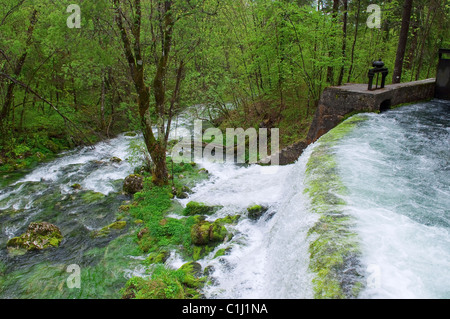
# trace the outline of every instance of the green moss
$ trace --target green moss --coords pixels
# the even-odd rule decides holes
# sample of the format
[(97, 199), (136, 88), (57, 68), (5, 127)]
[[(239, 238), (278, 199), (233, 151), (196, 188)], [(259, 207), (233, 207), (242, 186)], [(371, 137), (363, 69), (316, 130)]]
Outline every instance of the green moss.
[(202, 268), (201, 265), (195, 262), (188, 262), (180, 267), (179, 270), (180, 271), (184, 273), (184, 277), (182, 279), (182, 283), (191, 288), (198, 289), (202, 288), (205, 282), (205, 278), (201, 276), (202, 272)]
[(40, 250), (45, 249), (51, 247), (58, 247), (62, 241), (63, 237), (60, 231), (56, 226), (46, 222), (38, 223), (33, 222), (29, 225), (27, 230), (25, 233), (18, 237), (11, 238), (7, 243), (7, 247), (11, 250), (17, 249), (34, 250)]
[(268, 209), (259, 205), (255, 205), (247, 208), (248, 213), (248, 217), (253, 220), (255, 220), (261, 217), (267, 210)]
[(214, 256), (213, 259), (218, 258), (225, 255), (229, 252), (229, 248), (224, 248), (217, 250), (217, 251)]
[(125, 221), (117, 221), (113, 223), (109, 225), (108, 225), (97, 231), (94, 231), (92, 234), (93, 237), (101, 237), (108, 236), (111, 232), (113, 230), (121, 230), (125, 228), (127, 224), (127, 222)]
[[(144, 264), (149, 265), (153, 275), (149, 278), (133, 278), (129, 280), (122, 291), (123, 298), (200, 298), (199, 291), (205, 280), (199, 277), (198, 273), (192, 274), (190, 266), (198, 268), (198, 264), (194, 263), (185, 265), (176, 271), (165, 268), (163, 264), (170, 251), (176, 250), (186, 260), (198, 260), (210, 253), (227, 238), (232, 236), (227, 230), (226, 225), (236, 223), (240, 216), (227, 216), (212, 222), (205, 221), (205, 215), (209, 215), (217, 211), (220, 207), (207, 205), (203, 203), (190, 202), (185, 209), (176, 201), (172, 200), (173, 194), (177, 195), (181, 192), (189, 192), (196, 182), (208, 177), (204, 174), (200, 174), (194, 168), (196, 163), (180, 164), (173, 164), (168, 160), (169, 172), (173, 173), (173, 180), (169, 186), (154, 186), (147, 177), (143, 182), (143, 189), (134, 195), (134, 203), (119, 209), (133, 219), (139, 221), (140, 229), (136, 229), (134, 238), (139, 248), (139, 254), (145, 253), (149, 254)], [(168, 214), (177, 214), (185, 217), (179, 218), (168, 217)]]
[[(309, 247), (310, 259), (309, 269), (314, 273), (313, 286), (315, 298), (335, 299), (356, 297), (355, 292), (359, 291), (356, 287), (361, 286), (362, 278), (354, 267), (348, 267), (349, 263), (353, 265), (360, 255), (358, 236), (353, 230), (354, 219), (343, 212), (346, 203), (343, 198), (348, 192), (340, 178), (333, 149), (340, 139), (353, 130), (366, 117), (358, 114), (348, 119), (320, 138), (309, 159), (306, 168), (305, 188), (304, 193), (310, 197), (312, 211), (321, 215), (315, 225), (309, 230), (308, 235), (312, 240)], [(347, 268), (352, 268), (349, 272)]]
[(122, 299), (129, 299), (195, 299), (200, 297), (198, 290), (201, 286), (203, 280), (196, 278), (190, 270), (190, 266), (183, 266), (178, 270), (172, 270), (166, 268), (162, 265), (155, 267), (150, 278), (146, 278), (134, 277), (129, 280), (122, 291)]
[(183, 212), (183, 215), (187, 216), (200, 215), (210, 215), (216, 212), (221, 207), (217, 206), (209, 206), (203, 203), (196, 202), (194, 201), (190, 201), (186, 206), (186, 207)]
[(147, 264), (151, 264), (164, 263), (170, 255), (170, 254), (171, 253), (166, 250), (163, 249), (157, 252), (150, 253), (148, 257), (146, 258), (145, 263)]
[(218, 219), (213, 222), (204, 221), (204, 217), (200, 216), (191, 217), (196, 221), (192, 226), (191, 229), (192, 254), (193, 259), (197, 260), (201, 259), (212, 252), (217, 246), (232, 237), (232, 233), (229, 232), (225, 226), (227, 224), (235, 224), (240, 217), (240, 215), (232, 216), (230, 215), (224, 218)]
[(237, 224), (238, 220), (240, 219), (241, 215), (229, 215), (223, 218), (220, 218), (215, 220), (215, 223), (222, 225), (229, 224)]
[(101, 200), (105, 198), (105, 195), (98, 192), (88, 191), (81, 194), (81, 197), (84, 202), (88, 204), (93, 203), (97, 201)]

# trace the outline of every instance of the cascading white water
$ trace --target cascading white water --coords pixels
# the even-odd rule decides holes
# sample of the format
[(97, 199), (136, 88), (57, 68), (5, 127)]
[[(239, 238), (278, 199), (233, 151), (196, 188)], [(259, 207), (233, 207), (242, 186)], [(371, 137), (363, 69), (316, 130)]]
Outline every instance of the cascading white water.
[[(367, 286), (359, 295), (363, 298), (450, 298), (450, 239), (449, 106), (448, 102), (435, 101), (430, 103), (405, 107), (379, 115), (373, 113), (333, 147), (340, 178), (347, 189), (345, 212), (355, 217), (356, 223), (355, 229), (361, 244), (360, 263), (367, 268)], [(209, 268), (213, 284), (206, 286), (203, 292), (207, 298), (313, 298), (312, 272), (308, 271), (310, 238), (306, 235), (320, 217), (310, 210), (310, 198), (303, 193), (306, 165), (317, 143), (308, 147), (296, 163), (278, 168), (252, 165), (248, 167), (204, 162), (199, 164), (211, 173), (211, 178), (195, 187), (190, 197), (179, 201), (185, 205), (191, 200), (224, 207), (208, 219), (212, 220), (230, 215), (242, 214), (242, 219), (235, 225), (226, 226), (235, 234), (231, 240), (218, 246), (211, 254), (199, 261), (204, 269)], [(95, 149), (84, 148), (68, 152), (51, 163), (43, 164), (17, 182), (0, 191), (0, 209), (10, 208), (27, 210), (13, 216), (1, 230), (2, 237), (10, 238), (22, 233), (30, 218), (39, 213), (33, 206), (41, 194), (50, 195), (46, 188), (56, 187), (59, 201), (67, 194), (76, 192), (69, 186), (78, 182), (83, 189), (108, 194), (119, 190), (114, 181), (125, 178), (133, 169), (126, 160), (130, 137), (121, 137), (97, 144)], [(70, 218), (62, 224), (69, 233), (74, 227), (71, 222), (75, 215), (89, 231), (104, 226), (103, 213), (99, 212), (95, 220), (90, 208), (84, 212), (64, 201)], [(183, 118), (172, 124), (172, 138), (190, 136), (189, 119)], [(256, 222), (246, 218), (246, 208), (256, 204), (268, 207), (268, 211)], [(185, 261), (174, 253), (168, 260), (168, 265), (178, 269)], [(215, 252), (224, 248), (230, 248), (225, 255), (214, 259)], [(142, 275), (145, 269), (138, 267), (127, 275)], [(121, 163), (109, 162), (113, 156), (123, 159)], [(72, 242), (71, 251), (77, 251), (79, 242)], [(90, 229), (90, 222), (101, 220)]]
[(368, 114), (369, 119), (340, 141), (336, 149), (341, 178), (349, 190), (349, 194), (346, 198), (349, 213), (356, 217), (357, 228), (362, 244), (362, 261), (368, 269), (368, 288), (361, 294), (361, 298), (450, 298), (450, 177), (449, 165), (450, 153), (450, 110), (448, 102), (434, 101), (427, 103), (413, 105), (390, 111), (381, 115)]
[[(66, 155), (46, 165), (40, 166), (31, 173), (17, 182), (49, 180), (55, 181), (64, 178), (65, 181), (63, 189), (67, 191), (67, 187), (75, 183), (79, 183), (83, 188), (92, 190), (96, 192), (100, 192), (106, 195), (115, 190), (111, 185), (111, 181), (122, 179), (132, 172), (132, 166), (125, 160), (129, 155), (129, 141), (133, 138), (122, 135), (114, 139), (98, 143), (93, 149), (86, 147), (79, 151), (71, 151)], [(82, 168), (94, 160), (98, 163), (104, 162), (109, 164), (112, 157), (122, 158), (122, 162), (109, 165), (101, 165), (98, 169), (92, 170)]]
[[(221, 245), (207, 257), (200, 261), (204, 268), (211, 266), (214, 285), (208, 286), (204, 291), (206, 298), (308, 298), (312, 296), (311, 282), (312, 277), (308, 270), (308, 247), (309, 243), (306, 239), (306, 233), (316, 220), (316, 216), (307, 211), (307, 199), (303, 194), (303, 178), (307, 159), (310, 151), (307, 151), (296, 164), (278, 167), (263, 167), (255, 165), (248, 167), (239, 167), (228, 164), (217, 164), (205, 162), (201, 164), (213, 175), (208, 181), (194, 188), (194, 193), (189, 199), (179, 200), (183, 204), (192, 201), (199, 201), (214, 205), (221, 205), (225, 207), (209, 218), (212, 220), (230, 215), (242, 214), (244, 218), (235, 226), (229, 226), (235, 234), (231, 241)], [(247, 207), (255, 204), (268, 207), (268, 210), (260, 220), (255, 221), (245, 218)], [(216, 251), (231, 246), (230, 252), (219, 258), (212, 259)]]
[[(406, 107), (380, 115), (368, 114), (369, 119), (333, 147), (342, 181), (350, 193), (345, 197), (346, 212), (356, 218), (356, 232), (360, 239), (362, 254), (360, 263), (366, 268), (365, 278), (366, 288), (360, 293), (359, 298), (448, 298), (450, 294), (450, 246), (449, 219), (450, 195), (448, 163), (449, 153), (449, 141), (448, 103), (433, 102)], [(213, 266), (214, 285), (206, 287), (204, 293), (209, 298), (312, 298), (312, 280), (314, 276), (308, 269), (309, 257), (307, 232), (319, 218), (309, 210), (309, 198), (303, 194), (305, 165), (315, 145), (311, 145), (302, 155), (297, 163), (279, 168), (278, 173), (272, 176), (261, 174), (266, 167), (239, 168), (227, 165), (203, 164), (213, 175), (211, 180), (197, 187), (191, 198), (183, 200), (184, 205), (191, 200), (226, 206), (210, 219), (226, 215), (245, 212), (245, 208), (253, 204), (267, 205), (269, 209), (265, 217), (256, 222), (245, 219), (233, 228), (236, 234), (231, 243), (232, 249), (224, 256), (212, 260), (213, 254), (201, 261), (203, 267)], [(215, 250), (227, 247), (231, 244), (226, 243)]]

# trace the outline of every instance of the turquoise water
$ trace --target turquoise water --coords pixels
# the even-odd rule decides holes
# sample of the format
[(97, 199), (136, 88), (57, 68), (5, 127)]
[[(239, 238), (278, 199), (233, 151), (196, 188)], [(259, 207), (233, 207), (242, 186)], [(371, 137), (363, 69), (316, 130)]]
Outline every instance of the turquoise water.
[(341, 177), (349, 192), (345, 199), (348, 204), (347, 211), (357, 219), (356, 229), (361, 238), (363, 253), (362, 261), (368, 270), (368, 287), (360, 296), (366, 298), (450, 298), (450, 102), (434, 100), (430, 102), (411, 105), (392, 110), (382, 114), (368, 114), (368, 119), (340, 141), (335, 150), (337, 155)]

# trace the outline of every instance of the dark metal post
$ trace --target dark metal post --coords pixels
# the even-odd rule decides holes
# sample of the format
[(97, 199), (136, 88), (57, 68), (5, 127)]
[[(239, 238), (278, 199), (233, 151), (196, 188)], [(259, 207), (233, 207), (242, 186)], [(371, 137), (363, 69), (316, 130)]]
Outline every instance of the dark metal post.
[(373, 79), (375, 75), (376, 72), (377, 76), (377, 81), (375, 89), (378, 89), (378, 76), (380, 72), (382, 75), (381, 85), (380, 89), (385, 87), (385, 81), (388, 74), (388, 69), (384, 68), (384, 64), (381, 59), (378, 61), (374, 61), (373, 64), (374, 69), (369, 69), (368, 76), (369, 77), (368, 90), (373, 90)]
[[(450, 100), (450, 60), (447, 55), (450, 55), (450, 49), (439, 49), (439, 62), (436, 76), (436, 80), (435, 97), (441, 99)], [(447, 57), (444, 56), (446, 53)]]

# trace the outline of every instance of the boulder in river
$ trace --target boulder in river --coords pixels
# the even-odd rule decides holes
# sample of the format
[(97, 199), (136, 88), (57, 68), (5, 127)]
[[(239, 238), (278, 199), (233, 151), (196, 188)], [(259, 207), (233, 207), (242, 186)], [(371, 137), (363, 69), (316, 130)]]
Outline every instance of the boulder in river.
[(110, 162), (115, 163), (121, 163), (122, 161), (123, 160), (117, 157), (112, 157), (110, 160)]
[(71, 185), (71, 188), (77, 190), (79, 190), (83, 187), (78, 183), (74, 183), (76, 184)]
[(214, 213), (222, 207), (220, 206), (209, 206), (204, 203), (203, 203), (192, 201), (187, 204), (185, 209), (184, 209), (183, 213), (185, 216), (204, 215), (210, 215)]
[(126, 221), (117, 221), (113, 223), (104, 227), (101, 229), (92, 233), (92, 236), (95, 238), (100, 237), (104, 237), (109, 235), (111, 231), (116, 230), (121, 230), (125, 228), (127, 224)]
[(248, 213), (248, 217), (253, 220), (256, 220), (260, 218), (268, 209), (268, 208), (259, 205), (255, 205), (247, 208)]
[(29, 225), (27, 230), (25, 233), (18, 237), (11, 238), (7, 243), (7, 248), (16, 248), (30, 250), (40, 250), (51, 247), (59, 247), (61, 240), (62, 242), (63, 237), (58, 227), (52, 224), (46, 222), (36, 223), (33, 222)]
[(138, 174), (131, 174), (125, 178), (123, 186), (123, 191), (129, 194), (134, 194), (142, 190), (143, 188), (143, 176)]

